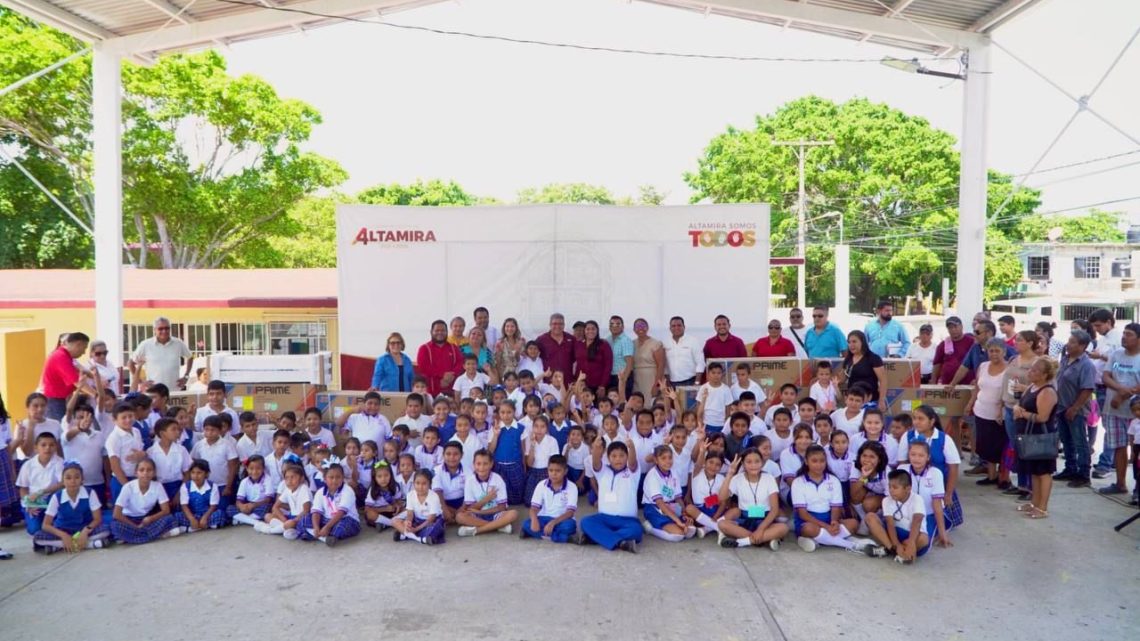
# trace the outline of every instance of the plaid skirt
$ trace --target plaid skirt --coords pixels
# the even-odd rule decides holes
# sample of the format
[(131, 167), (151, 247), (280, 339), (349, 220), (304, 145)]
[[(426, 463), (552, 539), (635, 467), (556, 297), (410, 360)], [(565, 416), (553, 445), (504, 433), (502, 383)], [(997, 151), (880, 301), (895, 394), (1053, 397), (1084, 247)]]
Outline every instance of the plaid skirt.
[[(48, 545), (61, 540), (56, 535), (40, 529), (33, 537), (34, 544), (39, 545)], [(109, 537), (111, 534), (110, 528), (105, 520), (87, 536), (89, 540), (95, 540)], [(59, 527), (66, 532), (70, 531)], [(76, 532), (70, 532), (72, 535)]]
[(6, 508), (19, 502), (19, 494), (15, 484), (15, 475), (14, 470), (10, 456), (6, 449), (0, 449), (0, 508)]
[[(221, 509), (216, 509), (211, 515), (207, 522), (209, 528), (214, 529), (224, 527), (229, 524), (229, 519), (227, 515), (227, 510)], [(191, 523), (180, 509), (173, 516), (174, 522), (178, 527), (189, 528)], [(195, 515), (197, 518), (201, 515)]]
[(527, 473), (525, 490), (523, 498), (528, 505), (533, 501), (535, 491), (539, 484), (548, 478), (548, 472), (547, 468), (530, 468)]
[(142, 517), (126, 517), (135, 524), (134, 528), (116, 520), (110, 522), (110, 530), (115, 539), (126, 544), (141, 544), (150, 542), (158, 539), (176, 526), (174, 518), (167, 515), (145, 526), (139, 525), (143, 519)]
[[(431, 525), (419, 531), (418, 536), (422, 538), (431, 539), (433, 544), (441, 544), (445, 542), (445, 527), (442, 517), (437, 517)], [(418, 526), (425, 521), (417, 517), (413, 517), (412, 527)]]
[(503, 479), (507, 489), (508, 501), (508, 505), (519, 505), (524, 503), (524, 494), (526, 483), (526, 473), (522, 464), (518, 463), (495, 463), (494, 468), (494, 472), (500, 475)]
[[(264, 520), (270, 509), (270, 505), (263, 505), (254, 509), (250, 512), (250, 516), (252, 516), (259, 520)], [(236, 505), (230, 505), (225, 509), (225, 513), (228, 520), (232, 521), (234, 516), (235, 516), (240, 512)]]
[[(331, 531), (331, 535), (338, 540), (344, 540), (355, 536), (359, 534), (361, 530), (360, 523), (355, 519), (345, 516), (338, 521), (333, 527)], [(314, 527), (313, 523), (312, 512), (302, 516), (298, 524), (297, 529), (301, 539), (310, 541), (318, 539), (313, 532)]]
[(958, 496), (956, 489), (949, 501), (945, 501), (944, 516), (948, 527), (961, 527), (964, 523), (964, 514)]

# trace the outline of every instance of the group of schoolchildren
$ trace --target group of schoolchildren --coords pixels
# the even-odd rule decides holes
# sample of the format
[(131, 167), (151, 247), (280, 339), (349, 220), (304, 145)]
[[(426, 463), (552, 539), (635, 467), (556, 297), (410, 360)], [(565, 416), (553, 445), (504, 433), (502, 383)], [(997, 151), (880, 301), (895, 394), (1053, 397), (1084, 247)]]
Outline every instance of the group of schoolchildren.
[[(467, 385), (454, 398), (430, 398), (421, 380), (407, 399), (406, 413), (392, 424), (381, 412), (381, 395), (372, 392), (326, 427), (317, 408), (308, 408), (300, 422), (288, 411), (267, 431), (252, 412), (237, 413), (225, 405), (224, 383), (209, 383), (205, 408), (168, 408), (169, 391), (161, 384), (118, 400), (107, 390), (89, 402), (76, 393), (64, 424), (45, 418), (46, 398), (36, 393), (27, 398), (27, 419), (4, 433), (9, 438), (0, 467), (19, 469), (14, 481), (0, 473), (0, 500), (18, 491), (20, 512), (37, 550), (47, 553), (105, 547), (115, 541), (136, 544), (232, 525), (249, 525), (257, 532), (334, 545), (369, 528), (392, 530), (395, 541), (444, 544), (446, 526), (456, 525), (459, 537), (498, 532), (556, 542), (590, 543), (636, 553), (645, 533), (670, 542), (716, 533), (722, 547), (768, 546), (775, 551), (791, 530), (804, 552), (826, 545), (909, 564), (937, 544), (951, 546), (949, 532), (963, 520), (955, 489), (960, 458), (954, 442), (941, 430), (938, 416), (928, 406), (887, 420), (860, 384), (838, 395), (827, 362), (821, 362), (807, 396), (790, 383), (765, 396), (743, 362), (730, 385), (720, 364), (710, 362), (693, 410), (679, 407), (677, 392), (661, 382), (662, 395), (650, 406), (638, 392), (622, 403), (616, 393), (597, 396), (580, 381), (568, 386), (559, 374), (547, 385), (527, 370), (505, 376), (503, 386)], [(598, 511), (576, 520), (580, 497)]]

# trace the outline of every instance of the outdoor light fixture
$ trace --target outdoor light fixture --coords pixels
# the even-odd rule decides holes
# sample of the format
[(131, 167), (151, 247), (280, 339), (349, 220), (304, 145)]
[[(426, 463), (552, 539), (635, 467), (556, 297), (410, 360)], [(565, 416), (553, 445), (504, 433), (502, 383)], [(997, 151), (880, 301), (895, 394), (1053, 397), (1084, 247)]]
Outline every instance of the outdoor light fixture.
[(884, 57), (880, 62), (885, 66), (905, 72), (962, 80), (967, 79), (964, 73), (952, 73), (928, 69), (919, 64), (917, 59), (906, 60), (890, 57)]

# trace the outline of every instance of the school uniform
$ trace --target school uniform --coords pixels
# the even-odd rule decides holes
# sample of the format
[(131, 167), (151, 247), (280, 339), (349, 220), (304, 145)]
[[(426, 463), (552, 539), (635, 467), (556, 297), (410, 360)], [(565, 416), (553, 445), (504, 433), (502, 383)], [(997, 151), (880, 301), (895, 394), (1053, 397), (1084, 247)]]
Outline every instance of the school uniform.
[(573, 448), (567, 443), (562, 450), (562, 454), (567, 458), (567, 477), (571, 482), (576, 484), (591, 464), (590, 459), (590, 447), (583, 441), (577, 448)]
[(706, 426), (706, 432), (720, 432), (725, 422), (725, 408), (735, 402), (731, 388), (723, 383), (715, 387), (708, 383), (704, 383), (698, 392), (697, 398), (700, 398), (701, 393), (707, 391), (704, 403), (704, 416), (700, 418)]
[[(915, 430), (909, 430), (900, 440), (898, 448), (898, 461), (903, 464), (909, 460), (909, 443), (915, 441), (927, 441), (930, 446), (930, 458), (929, 465), (940, 471), (944, 481), (950, 475), (949, 464), (961, 465), (960, 455), (954, 441), (942, 431), (935, 428), (930, 438), (924, 437)], [(948, 524), (954, 527), (958, 527), (964, 524), (964, 514), (956, 490), (945, 502), (944, 516)]]
[[(275, 497), (275, 486), (267, 473), (263, 473), (260, 479), (255, 480), (248, 475), (240, 481), (235, 499), (237, 503), (256, 503), (267, 498)], [(266, 504), (255, 508), (246, 516), (258, 521), (264, 520), (272, 506), (272, 501)], [(227, 507), (225, 511), (228, 518), (235, 523), (242, 523), (242, 519), (235, 520), (234, 517), (239, 515), (240, 511), (236, 504)]]
[(724, 475), (717, 473), (711, 480), (703, 470), (698, 470), (692, 475), (689, 486), (692, 503), (703, 513), (710, 517), (715, 514), (719, 505), (719, 491), (725, 479)]
[(454, 381), (453, 386), (457, 398), (461, 400), (470, 397), (470, 390), (477, 387), (485, 391), (490, 383), (490, 379), (487, 374), (477, 371), (474, 376), (470, 376), (465, 373), (459, 375)]
[[(337, 443), (334, 433), (327, 428), (322, 427), (315, 435), (307, 430), (304, 432), (310, 439), (310, 444), (325, 444), (331, 450), (337, 447)], [(271, 447), (263, 453), (263, 457), (273, 450)], [(272, 431), (270, 441), (272, 441)]]
[(387, 512), (387, 516), (382, 514), (377, 519), (376, 523), (381, 525), (390, 526), (392, 520), (401, 516), (399, 508), (406, 497), (397, 481), (394, 493), (379, 487), (371, 488), (365, 496), (364, 507), (375, 509)]
[[(507, 506), (507, 489), (504, 479), (493, 471), (485, 478), (479, 478), (477, 474), (473, 472), (465, 476), (463, 500), (465, 506), (472, 507), (483, 502), (488, 492), (493, 488), (496, 493), (493, 503), (494, 506)], [(492, 514), (474, 515), (485, 521), (492, 522), (506, 511)], [(480, 509), (490, 509), (493, 505), (482, 505)]]
[[(42, 434), (49, 433), (59, 441), (62, 433), (62, 427), (59, 421), (51, 418), (45, 418), (44, 420), (32, 427), (33, 435), (33, 448), (35, 440)], [(16, 455), (16, 465), (17, 471), (22, 462), (30, 458), (35, 458), (35, 452), (26, 453), (19, 445), (15, 451)]]
[[(864, 485), (866, 492), (878, 496), (885, 497), (889, 495), (888, 488), (889, 482), (887, 470), (885, 470), (868, 479)], [(855, 467), (855, 463), (853, 460), (850, 479), (848, 485), (861, 482), (861, 471)]]
[[(881, 444), (886, 452), (888, 465), (894, 465), (898, 458), (899, 442), (885, 430), (880, 433), (877, 439), (873, 439)], [(860, 447), (869, 440), (865, 432), (859, 431), (849, 434), (849, 451), (857, 453)]]
[(203, 433), (204, 424), (204, 420), (209, 417), (224, 414), (230, 415), (232, 422), (232, 427), (228, 434), (236, 436), (241, 434), (240, 424), (240, 420), (237, 412), (231, 408), (223, 404), (222, 409), (215, 411), (207, 405), (199, 408), (196, 411), (193, 423), (195, 432)]
[[(420, 417), (414, 418), (405, 415), (400, 417), (393, 423), (393, 427), (400, 425), (406, 425), (410, 432), (417, 432), (421, 434), (432, 422), (431, 416), (427, 415), (421, 413)], [(409, 449), (421, 445), (421, 437), (413, 437), (408, 440)], [(445, 442), (443, 431), (440, 434), (440, 443)], [(381, 441), (377, 441), (378, 445), (383, 443)]]
[(788, 408), (781, 404), (777, 404), (768, 408), (765, 414), (764, 420), (769, 429), (773, 428), (773, 420), (776, 411), (781, 408), (788, 409), (791, 414), (791, 426), (794, 427), (799, 421), (798, 407)]
[(559, 453), (563, 450), (567, 444), (570, 430), (573, 425), (567, 418), (560, 423), (551, 420), (549, 424), (548, 434), (555, 439)]
[[(409, 497), (413, 491), (414, 493), (414, 480), (415, 476), (414, 473), (405, 479), (398, 473), (394, 473), (393, 477), (399, 489), (400, 493), (405, 497)], [(400, 516), (395, 517), (400, 519)]]
[(113, 519), (109, 526), (113, 537), (120, 542), (128, 544), (142, 544), (156, 540), (166, 534), (176, 526), (174, 518), (168, 514), (145, 526), (139, 525), (143, 519), (158, 509), (161, 504), (170, 502), (160, 483), (152, 481), (144, 493), (137, 479), (124, 484), (114, 506), (122, 508), (122, 515), (133, 523), (133, 527)]
[(286, 520), (292, 520), (301, 516), (305, 513), (305, 505), (313, 503), (313, 498), (308, 485), (300, 483), (295, 490), (290, 490), (287, 484), (283, 480), (278, 486), (276, 492), (276, 503), (285, 506), (284, 513)]
[(515, 505), (521, 504), (530, 497), (524, 497), (526, 481), (526, 475), (523, 454), (522, 436), (523, 428), (517, 422), (512, 425), (506, 425), (501, 428), (494, 453), (494, 472), (503, 478), (507, 488), (509, 505)]
[(906, 500), (900, 502), (888, 495), (883, 502), (883, 517), (893, 520), (897, 536), (900, 543), (907, 541), (912, 534), (910, 530), (914, 516), (919, 515), (923, 517), (920, 523), (920, 533), (929, 535), (927, 545), (917, 549), (917, 556), (924, 556), (933, 546), (934, 537), (930, 536), (927, 517), (927, 512), (924, 499), (912, 489)]
[(524, 492), (524, 500), (532, 501), (535, 490), (541, 482), (547, 479), (548, 475), (547, 469), (550, 456), (558, 455), (559, 447), (554, 437), (547, 434), (537, 445), (527, 439), (527, 448), (533, 448), (534, 459), (532, 465), (528, 468), (526, 484)]
[(454, 472), (447, 470), (446, 465), (439, 465), (434, 472), (432, 482), (432, 491), (438, 493), (442, 501), (454, 510), (461, 507), (463, 502), (467, 469), (460, 465), (458, 470)]
[(644, 517), (654, 529), (662, 529), (673, 521), (664, 513), (660, 509), (656, 503), (658, 498), (664, 501), (666, 509), (672, 512), (674, 516), (680, 517), (682, 513), (683, 492), (680, 477), (672, 471), (664, 472), (654, 466), (645, 475), (642, 504)]
[(288, 450), (279, 458), (272, 451), (264, 456), (265, 475), (269, 477), (271, 487), (275, 488), (283, 482), (283, 474), (285, 462), (285, 457), (289, 455)]
[(148, 457), (152, 459), (155, 465), (156, 473), (154, 481), (162, 484), (168, 497), (179, 496), (180, 488), (192, 462), (190, 453), (180, 443), (172, 443), (167, 451), (163, 450), (160, 443), (156, 443), (147, 450)]
[[(539, 530), (532, 530), (529, 517), (524, 517), (522, 525), (523, 537), (543, 538), (545, 527), (552, 521), (567, 513), (575, 514), (578, 497), (578, 489), (567, 477), (559, 487), (555, 488), (549, 478), (543, 480), (535, 490), (530, 507), (538, 510)], [(556, 524), (549, 538), (552, 542), (565, 543), (577, 532), (577, 525), (573, 517)]]
[(473, 469), (473, 462), (475, 452), (484, 447), (478, 436), (476, 436), (474, 432), (469, 430), (468, 434), (466, 439), (461, 439), (458, 434), (453, 435), (449, 442), (458, 442), (462, 447), (462, 456), (461, 463), (464, 469)]
[[(928, 464), (922, 473), (915, 473), (910, 464), (902, 464), (898, 469), (907, 471), (912, 477), (912, 494), (916, 493), (921, 497), (925, 511), (925, 524), (932, 543), (938, 533), (937, 520), (934, 508), (934, 501), (941, 501), (945, 504), (945, 491), (944, 478), (940, 470)], [(944, 509), (944, 523), (946, 532), (951, 531), (955, 526), (947, 517)], [(885, 510), (886, 499), (884, 499), (884, 514)]]
[(443, 463), (443, 455), (444, 447), (438, 443), (430, 452), (422, 444), (413, 449), (413, 455), (416, 461), (416, 465), (417, 469), (424, 469), (433, 470)]
[[(29, 496), (38, 493), (60, 482), (63, 469), (63, 459), (54, 455), (46, 463), (42, 463), (38, 456), (27, 459), (19, 470), (15, 484), (19, 488), (26, 488)], [(47, 496), (39, 499), (39, 512), (33, 516), (29, 511), (28, 504), (22, 503), (26, 530), (29, 535), (35, 535), (41, 528), (45, 513), (44, 509), (49, 502), (51, 497)]]
[(392, 436), (392, 428), (387, 418), (381, 414), (369, 415), (363, 412), (359, 412), (351, 414), (344, 427), (352, 436), (357, 438), (362, 444), (367, 441), (372, 441), (379, 446)]
[(846, 413), (846, 408), (841, 408), (834, 411), (830, 416), (835, 430), (841, 430), (846, 433), (853, 439), (855, 434), (859, 433), (862, 423), (864, 413), (862, 409), (852, 418), (847, 418)]
[(749, 481), (744, 473), (740, 472), (732, 478), (729, 488), (730, 494), (736, 497), (741, 516), (736, 520), (736, 524), (751, 532), (757, 529), (766, 517), (770, 508), (770, 497), (778, 492), (777, 479), (771, 475), (762, 472), (756, 482)]
[(799, 510), (804, 508), (815, 518), (824, 523), (831, 523), (831, 508), (843, 508), (842, 483), (829, 472), (825, 472), (822, 480), (818, 483), (806, 475), (796, 476), (791, 485), (791, 499), (794, 516), (794, 530), (796, 537), (801, 536), (803, 526), (806, 522), (800, 517)]
[(583, 519), (581, 525), (582, 533), (591, 540), (609, 550), (616, 549), (623, 540), (632, 540), (638, 543), (642, 541), (643, 529), (637, 517), (638, 503), (637, 491), (640, 474), (625, 467), (617, 471), (607, 464), (603, 464), (602, 470), (594, 470), (599, 490), (598, 512)]
[[(218, 486), (207, 480), (200, 486), (196, 485), (191, 479), (180, 485), (179, 494), (179, 505), (188, 508), (195, 518), (200, 518), (212, 507), (216, 508), (207, 521), (208, 528), (215, 529), (222, 527), (228, 524), (226, 508), (219, 506), (220, 498)], [(189, 520), (180, 507), (174, 515), (174, 522), (180, 527), (193, 530)]]
[[(127, 459), (134, 451), (145, 451), (141, 434), (135, 427), (127, 430), (117, 427), (108, 436), (104, 447), (108, 458), (118, 457), (122, 473), (129, 481), (135, 479), (137, 462)], [(113, 474), (110, 481), (112, 502), (115, 502), (123, 486)]]
[(193, 458), (206, 460), (210, 466), (209, 481), (217, 486), (221, 495), (222, 506), (227, 508), (229, 502), (226, 497), (227, 483), (229, 479), (229, 462), (237, 460), (238, 456), (234, 443), (224, 438), (220, 438), (212, 444), (205, 439), (196, 443), (191, 454)]
[(406, 507), (405, 518), (409, 512), (412, 517), (412, 526), (418, 526), (431, 517), (435, 517), (431, 525), (419, 531), (417, 535), (422, 539), (429, 540), (434, 544), (441, 544), (445, 542), (445, 532), (442, 508), (440, 497), (435, 491), (429, 491), (423, 500), (413, 491), (406, 499)]
[(791, 429), (786, 437), (781, 437), (774, 429), (767, 434), (771, 444), (772, 453), (771, 458), (779, 462), (784, 451), (793, 447), (794, 439), (792, 430)]
[(273, 432), (269, 430), (260, 430), (255, 434), (256, 439), (251, 439), (244, 433), (234, 446), (238, 456), (238, 460), (243, 463), (255, 454), (263, 457), (272, 451), (272, 446)]
[(647, 436), (642, 435), (636, 430), (628, 432), (628, 438), (635, 448), (638, 461), (637, 469), (635, 473), (642, 477), (655, 465), (652, 463), (646, 462), (646, 458), (652, 456), (656, 447), (663, 444), (662, 438), (659, 434), (652, 432)]
[(749, 380), (747, 387), (741, 387), (738, 381), (734, 382), (730, 387), (734, 402), (738, 402), (742, 393), (746, 391), (752, 392), (758, 402), (766, 398), (760, 385), (753, 380)]
[(809, 393), (809, 397), (816, 401), (821, 410), (826, 407), (828, 403), (832, 403), (832, 407), (837, 407), (837, 390), (833, 381), (826, 387), (821, 386), (819, 382), (814, 382), (810, 388)]
[(804, 457), (796, 452), (794, 446), (786, 448), (781, 454), (779, 460), (780, 474), (785, 480), (789, 477), (794, 477), (798, 475), (804, 462)]
[(673, 464), (671, 470), (679, 479), (681, 483), (682, 494), (685, 494), (688, 487), (693, 470), (692, 449), (687, 443), (679, 453), (672, 444), (668, 445), (673, 456)]
[(105, 482), (103, 458), (104, 446), (109, 433), (94, 427), (86, 432), (80, 431), (73, 437), (68, 439), (65, 432), (61, 440), (63, 457), (68, 460), (73, 460), (78, 462), (83, 471), (83, 482), (84, 486), (102, 496), (105, 486)]
[(316, 531), (313, 514), (322, 514), (322, 527), (339, 512), (343, 513), (343, 517), (331, 528), (329, 535), (336, 539), (341, 540), (353, 537), (359, 534), (361, 530), (359, 513), (357, 509), (355, 494), (344, 485), (335, 493), (330, 493), (327, 486), (318, 491), (312, 502), (312, 507), (310, 512), (302, 516), (297, 528), (301, 540), (317, 540)]
[[(97, 494), (88, 490), (84, 487), (80, 487), (74, 500), (69, 496), (66, 489), (62, 489), (53, 494), (45, 511), (45, 516), (52, 516), (52, 527), (73, 535), (94, 522), (94, 515), (100, 511), (102, 506)], [(52, 547), (62, 547), (62, 542), (56, 535), (41, 529), (33, 535), (33, 545)], [(88, 541), (102, 540), (110, 537), (110, 528), (104, 519), (98, 527), (88, 533)]]
[(428, 426), (434, 426), (437, 430), (439, 434), (439, 443), (446, 443), (453, 439), (456, 433), (455, 423), (457, 418), (453, 415), (449, 415), (442, 425), (435, 423), (433, 418), (428, 424)]

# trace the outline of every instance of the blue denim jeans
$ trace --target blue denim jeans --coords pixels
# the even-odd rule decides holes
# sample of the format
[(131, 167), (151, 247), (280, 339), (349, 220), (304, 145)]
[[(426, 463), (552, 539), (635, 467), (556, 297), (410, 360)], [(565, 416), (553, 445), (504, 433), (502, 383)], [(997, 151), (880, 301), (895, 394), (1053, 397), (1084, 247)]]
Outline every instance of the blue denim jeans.
[(1064, 449), (1064, 472), (1086, 478), (1090, 476), (1091, 452), (1087, 435), (1087, 416), (1079, 415), (1069, 422), (1062, 412), (1058, 417), (1058, 428), (1060, 439)]
[[(1009, 442), (1014, 449), (1015, 453), (1015, 469), (1017, 468), (1016, 455), (1016, 425), (1014, 421), (1012, 409), (1006, 407), (1004, 410), (1003, 423)], [(1031, 488), (1031, 475), (1021, 473), (1019, 470), (1016, 474), (1016, 487), (1027, 490)]]
[[(1104, 471), (1110, 471), (1114, 469), (1114, 452), (1103, 448), (1096, 463), (1095, 467)], [(1099, 384), (1096, 389), (1096, 396), (1102, 417), (1106, 409), (1106, 388)], [(1095, 441), (1096, 433), (1095, 429), (1089, 434), (1089, 443)]]

